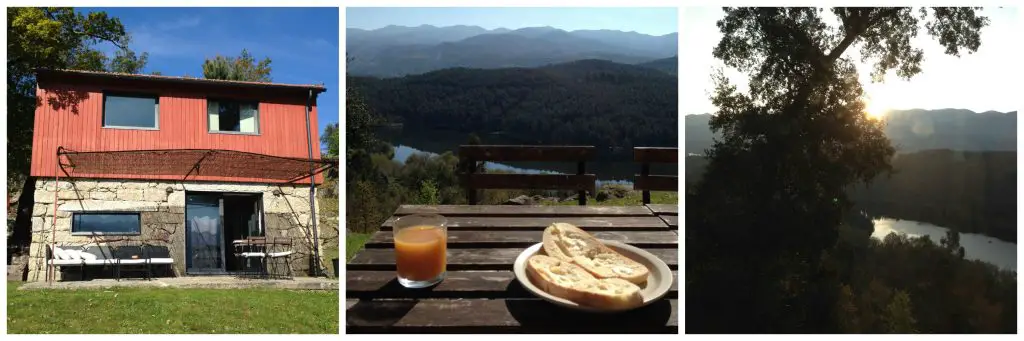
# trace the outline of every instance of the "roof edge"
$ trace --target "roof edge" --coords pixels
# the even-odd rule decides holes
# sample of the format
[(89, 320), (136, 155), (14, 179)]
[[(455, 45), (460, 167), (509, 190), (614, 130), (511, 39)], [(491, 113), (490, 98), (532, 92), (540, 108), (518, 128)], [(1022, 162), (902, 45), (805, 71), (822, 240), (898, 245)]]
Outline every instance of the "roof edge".
[(94, 77), (124, 80), (135, 80), (170, 83), (185, 84), (199, 84), (217, 86), (251, 88), (258, 88), (288, 90), (297, 90), (301, 89), (312, 90), (317, 94), (326, 92), (327, 88), (323, 85), (307, 84), (295, 84), (273, 83), (242, 81), (223, 80), (199, 78), (192, 78), (177, 76), (150, 75), (80, 70), (43, 68), (36, 68), (35, 72), (37, 76), (42, 75), (63, 75), (85, 77)]

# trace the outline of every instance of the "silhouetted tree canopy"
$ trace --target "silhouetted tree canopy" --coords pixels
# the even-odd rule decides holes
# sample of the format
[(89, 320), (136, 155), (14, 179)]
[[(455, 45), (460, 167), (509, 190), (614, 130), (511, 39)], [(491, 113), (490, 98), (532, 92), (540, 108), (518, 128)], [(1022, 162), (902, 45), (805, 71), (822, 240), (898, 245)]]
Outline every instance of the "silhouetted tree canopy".
[[(891, 169), (890, 160), (894, 152), (881, 123), (865, 116), (857, 68), (847, 52), (858, 47), (863, 58), (872, 63), (876, 79), (891, 69), (902, 79), (919, 74), (923, 52), (909, 41), (919, 32), (918, 22), (926, 20), (926, 32), (937, 37), (949, 55), (975, 51), (981, 42), (979, 32), (988, 22), (969, 8), (918, 10), (907, 8), (835, 8), (830, 10), (811, 8), (725, 8), (725, 17), (717, 23), (723, 37), (713, 52), (716, 58), (750, 76), (749, 91), (741, 92), (720, 71), (715, 77), (716, 86), (711, 100), (719, 108), (709, 125), (720, 136), (709, 151), (707, 169), (687, 201), (687, 311), (702, 312), (687, 315), (687, 327), (697, 331), (762, 332), (835, 332), (838, 328), (835, 311), (841, 281), (835, 269), (823, 266), (823, 260), (839, 240), (839, 226), (850, 205), (845, 189), (857, 182), (867, 182)], [(893, 315), (905, 314), (904, 306), (912, 303), (897, 296), (889, 310)], [(902, 318), (894, 328), (905, 332), (911, 320)]]

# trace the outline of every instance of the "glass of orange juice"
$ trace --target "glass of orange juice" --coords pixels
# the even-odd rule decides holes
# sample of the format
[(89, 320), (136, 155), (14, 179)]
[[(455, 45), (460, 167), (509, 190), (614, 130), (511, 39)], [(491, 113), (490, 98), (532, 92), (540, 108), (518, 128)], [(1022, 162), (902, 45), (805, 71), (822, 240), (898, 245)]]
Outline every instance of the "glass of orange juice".
[(446, 220), (443, 216), (437, 215), (418, 214), (400, 217), (394, 222), (393, 227), (398, 283), (408, 288), (419, 288), (428, 287), (438, 283), (444, 279), (446, 273), (447, 253), (447, 241)]

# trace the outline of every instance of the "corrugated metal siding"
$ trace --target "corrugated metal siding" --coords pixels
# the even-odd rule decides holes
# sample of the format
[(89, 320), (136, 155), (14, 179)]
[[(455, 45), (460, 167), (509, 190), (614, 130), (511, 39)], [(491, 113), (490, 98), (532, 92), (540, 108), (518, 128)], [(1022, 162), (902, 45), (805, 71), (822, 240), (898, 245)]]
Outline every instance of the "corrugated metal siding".
[[(33, 141), (31, 176), (51, 177), (57, 175), (55, 154), (58, 146), (77, 151), (104, 151), (170, 149), (227, 149), (276, 156), (307, 158), (308, 154), (305, 121), (304, 98), (259, 103), (259, 135), (208, 133), (206, 110), (206, 94), (190, 93), (186, 90), (174, 89), (159, 92), (159, 130), (112, 129), (102, 127), (103, 90), (131, 90), (77, 86), (52, 86), (47, 89), (37, 89), (37, 95), (41, 100), (36, 112)], [(188, 180), (248, 182), (281, 182), (263, 179), (198, 176)], [(90, 177), (107, 178), (180, 180), (185, 176), (131, 176), (108, 174), (101, 174)], [(320, 158), (319, 135), (314, 104), (311, 116), (314, 158)], [(55, 105), (52, 101), (59, 97), (66, 98), (71, 97), (73, 105)], [(317, 176), (317, 183), (322, 182), (322, 176)]]

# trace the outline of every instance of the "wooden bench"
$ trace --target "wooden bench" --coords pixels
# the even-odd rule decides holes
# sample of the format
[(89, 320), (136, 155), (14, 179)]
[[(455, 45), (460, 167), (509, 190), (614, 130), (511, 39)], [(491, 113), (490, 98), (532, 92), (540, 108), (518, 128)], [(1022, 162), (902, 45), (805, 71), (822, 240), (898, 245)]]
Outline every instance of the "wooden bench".
[[(574, 190), (578, 192), (578, 205), (586, 205), (586, 192), (596, 193), (596, 175), (586, 173), (586, 162), (594, 157), (596, 150), (594, 146), (536, 146), (514, 145), (460, 145), (458, 153), (461, 163), (466, 167), (461, 171), (469, 205), (474, 205), (478, 203), (476, 192), (480, 189), (534, 189), (557, 190)], [(543, 162), (575, 162), (577, 166), (577, 173), (573, 175), (565, 174), (485, 174), (476, 172), (476, 163), (485, 161), (508, 162), (524, 161)]]
[(674, 175), (650, 175), (650, 165), (653, 163), (678, 163), (678, 148), (650, 147), (634, 147), (634, 161), (641, 164), (641, 174), (635, 175), (634, 186), (634, 190), (641, 190), (643, 204), (651, 204), (650, 191), (678, 191), (678, 176)]

